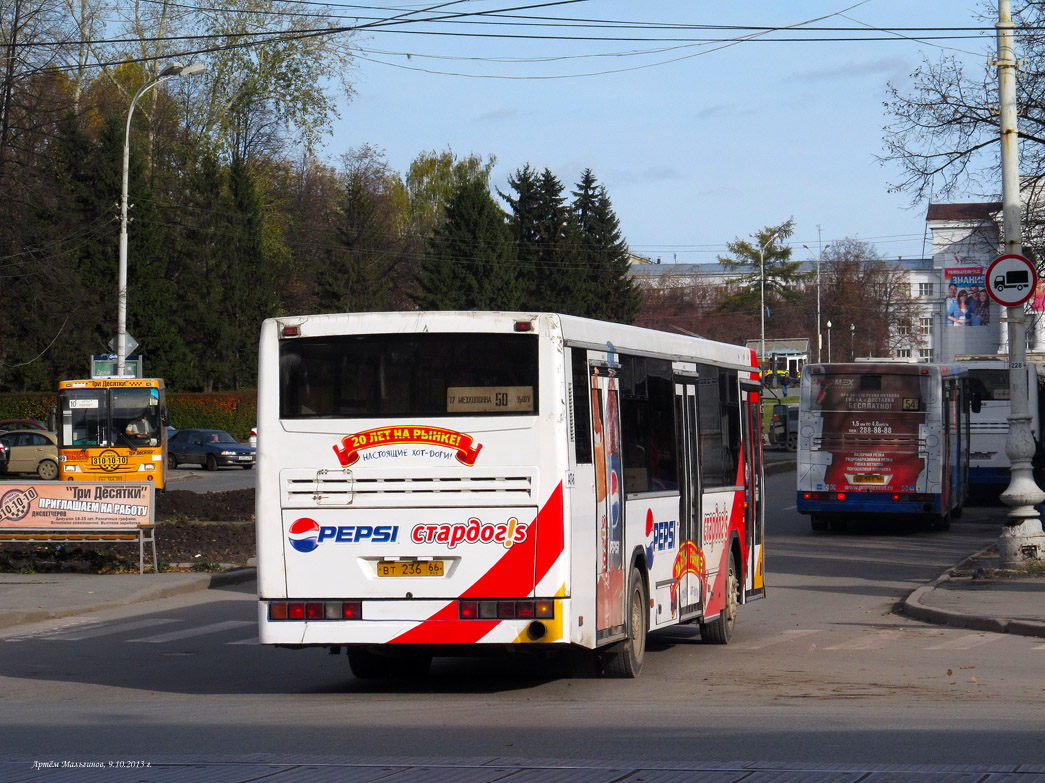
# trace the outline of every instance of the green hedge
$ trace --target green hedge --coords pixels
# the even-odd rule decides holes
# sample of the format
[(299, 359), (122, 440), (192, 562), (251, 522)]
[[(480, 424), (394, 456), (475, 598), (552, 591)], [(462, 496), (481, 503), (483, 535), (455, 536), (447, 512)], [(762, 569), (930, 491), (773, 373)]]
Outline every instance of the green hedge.
[[(257, 423), (257, 403), (255, 390), (246, 391), (211, 393), (167, 393), (167, 402), (171, 425), (179, 429), (198, 428), (209, 428), (225, 430), (240, 440), (246, 440), (251, 430)], [(8, 393), (0, 395), (0, 419), (31, 419), (47, 422), (50, 409), (57, 405), (57, 393)]]
[(252, 429), (257, 423), (257, 394), (255, 390), (246, 391), (211, 393), (168, 393), (167, 402), (171, 425), (178, 429), (202, 428), (223, 429), (238, 439), (246, 441)]
[(0, 419), (26, 419), (47, 422), (50, 410), (57, 405), (57, 393), (7, 393), (0, 395)]

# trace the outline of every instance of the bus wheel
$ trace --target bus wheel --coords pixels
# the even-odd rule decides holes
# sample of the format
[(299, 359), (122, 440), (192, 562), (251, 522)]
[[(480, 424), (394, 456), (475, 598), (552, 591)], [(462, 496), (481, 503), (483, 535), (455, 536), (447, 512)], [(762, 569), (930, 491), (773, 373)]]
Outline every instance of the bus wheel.
[(43, 460), (38, 466), (37, 472), (40, 479), (47, 481), (54, 480), (58, 475), (58, 467), (56, 463), (50, 460)]
[(948, 531), (951, 526), (951, 517), (952, 515), (950, 509), (934, 521), (932, 525), (933, 528), (939, 531)]
[(828, 529), (829, 525), (829, 521), (821, 514), (810, 514), (810, 523), (813, 531), (824, 531)]
[(609, 676), (623, 678), (635, 678), (640, 674), (643, 663), (648, 628), (649, 604), (646, 598), (645, 584), (639, 569), (632, 567), (629, 581), (629, 595), (627, 617), (627, 639), (619, 650), (609, 654), (605, 660), (604, 673)]
[(700, 623), (699, 626), (702, 640), (712, 644), (728, 644), (732, 636), (738, 609), (738, 595), (739, 585), (734, 558), (730, 555), (726, 584), (725, 604), (722, 611), (717, 618), (707, 623)]

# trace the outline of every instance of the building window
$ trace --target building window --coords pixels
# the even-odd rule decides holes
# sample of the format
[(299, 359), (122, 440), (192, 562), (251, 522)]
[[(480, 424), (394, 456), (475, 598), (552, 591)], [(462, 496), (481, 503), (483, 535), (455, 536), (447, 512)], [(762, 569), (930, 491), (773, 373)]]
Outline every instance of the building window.
[(931, 362), (933, 361), (934, 353), (933, 349), (929, 348), (930, 349), (919, 349), (919, 358), (924, 361)]
[(906, 324), (903, 324), (898, 326), (896, 331), (899, 336), (907, 336), (911, 334), (910, 326)]
[(911, 358), (911, 351), (908, 347), (903, 349), (897, 349), (896, 354), (897, 358), (906, 359)]
[(918, 284), (918, 297), (932, 297), (934, 294), (934, 284), (931, 282), (922, 282)]
[(921, 335), (926, 336), (930, 336), (932, 332), (932, 326), (933, 318), (931, 317), (920, 317), (919, 330)]

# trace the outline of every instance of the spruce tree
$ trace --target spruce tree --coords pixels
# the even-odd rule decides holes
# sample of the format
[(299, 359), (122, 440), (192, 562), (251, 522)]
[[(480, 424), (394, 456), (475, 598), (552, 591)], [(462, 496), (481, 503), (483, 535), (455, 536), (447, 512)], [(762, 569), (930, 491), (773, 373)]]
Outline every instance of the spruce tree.
[(585, 169), (573, 193), (571, 232), (580, 282), (576, 289), (577, 314), (589, 317), (632, 324), (641, 306), (641, 295), (629, 276), (629, 264), (627, 247), (621, 235), (619, 224), (604, 186), (598, 184), (590, 169)]
[(485, 183), (478, 178), (459, 184), (446, 208), (446, 221), (435, 233), (429, 243), (418, 278), (419, 290), (413, 299), (419, 308), (429, 310), (515, 310), (522, 306), (511, 240), (503, 212), (493, 200)]

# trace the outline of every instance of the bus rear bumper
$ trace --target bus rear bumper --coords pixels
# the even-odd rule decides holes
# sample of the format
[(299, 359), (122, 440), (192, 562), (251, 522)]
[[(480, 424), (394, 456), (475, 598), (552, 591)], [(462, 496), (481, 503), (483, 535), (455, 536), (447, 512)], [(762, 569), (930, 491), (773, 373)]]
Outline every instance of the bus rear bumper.
[(849, 517), (879, 515), (898, 516), (939, 516), (943, 513), (941, 498), (937, 495), (928, 495), (915, 499), (895, 499), (891, 493), (831, 493), (845, 495), (845, 500), (811, 499), (804, 497), (804, 493), (798, 493), (796, 506), (799, 513), (808, 515), (817, 514), (828, 516), (844, 516)]
[[(259, 605), (259, 643), (286, 646), (330, 646), (355, 644), (370, 645), (394, 644), (434, 646), (545, 644), (567, 643), (563, 630), (568, 601), (564, 599), (546, 599), (554, 607), (551, 616), (535, 616), (530, 607), (537, 600), (507, 601), (483, 601), (483, 605), (494, 604), (493, 611), (525, 615), (511, 619), (492, 617), (463, 617), (459, 601), (346, 601), (281, 599), (274, 601), (260, 600)], [(359, 606), (359, 616), (351, 619), (272, 619), (273, 605), (295, 606), (324, 605), (351, 603)], [(488, 615), (490, 607), (484, 605), (482, 615)]]

